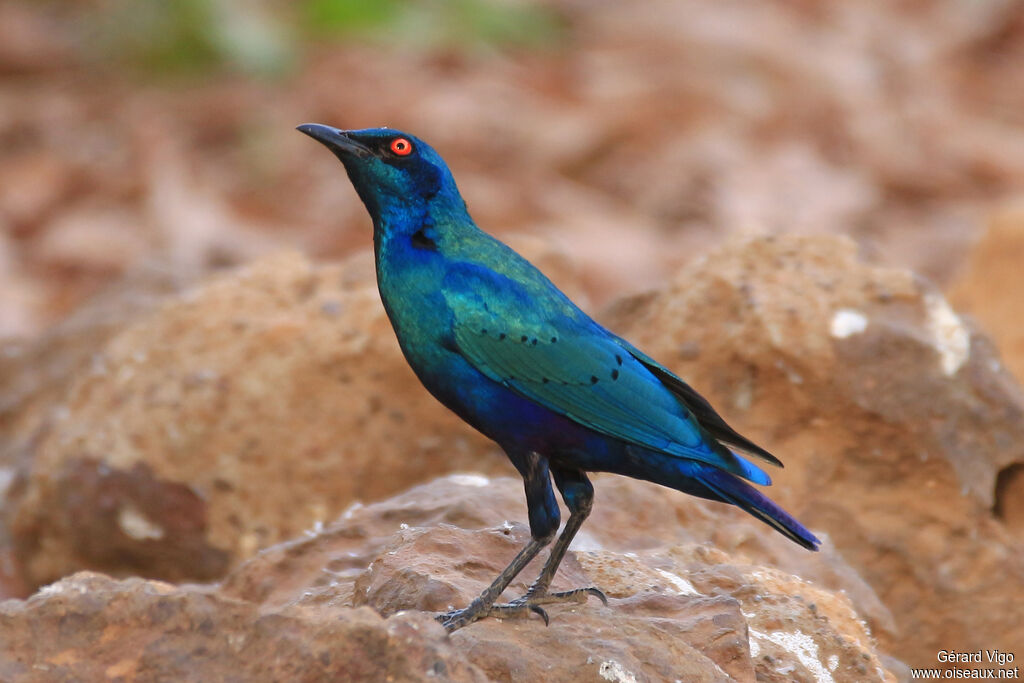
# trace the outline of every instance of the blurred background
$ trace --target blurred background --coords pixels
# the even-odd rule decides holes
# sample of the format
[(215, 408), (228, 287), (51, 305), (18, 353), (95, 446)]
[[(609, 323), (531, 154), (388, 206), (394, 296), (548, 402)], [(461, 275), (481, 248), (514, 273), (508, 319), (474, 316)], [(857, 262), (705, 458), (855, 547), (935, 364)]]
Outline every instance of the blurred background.
[[(752, 540), (755, 557), (849, 594), (882, 643), (882, 649), (917, 666), (932, 661), (941, 646), (975, 650), (1020, 643), (1021, 539), (1024, 539), (1024, 2), (1020, 0), (0, 0), (0, 597), (26, 596), (38, 586), (85, 567), (173, 580), (214, 580), (261, 549), (331, 520), (354, 501), (381, 499), (448, 471), (509, 472), (496, 450), (425, 396), (401, 358), (371, 283), (371, 224), (338, 161), (294, 127), (307, 121), (352, 128), (393, 125), (429, 141), (448, 162), (480, 227), (510, 240), (601, 319), (625, 321), (627, 336), (676, 369), (791, 464), (772, 492), (817, 531), (827, 531), (843, 557), (826, 552), (786, 564)], [(867, 262), (911, 269), (993, 337), (998, 351), (903, 271), (861, 267), (836, 240), (759, 240), (680, 274), (663, 296), (622, 298), (667, 285), (681, 269), (736, 235), (847, 235)], [(677, 495), (668, 511), (670, 539), (692, 532), (685, 520), (714, 520)], [(279, 257), (170, 297), (212, 273), (286, 250), (342, 265)], [(850, 301), (871, 334), (836, 330), (832, 309)], [(716, 544), (773, 537), (715, 523)], [(932, 350), (966, 352), (952, 371), (934, 362)], [(362, 573), (377, 552), (372, 545), (342, 566)], [(760, 310), (745, 307), (752, 287), (764, 288)], [(808, 243), (788, 260), (780, 243)], [(309, 560), (318, 582), (331, 563)]]
[(187, 278), (290, 246), (328, 260), (370, 247), (370, 223), (336, 160), (293, 128), (308, 120), (351, 128), (391, 125), (427, 139), (448, 160), (478, 223), (495, 234), (538, 234), (570, 256), (596, 307), (616, 296), (648, 288), (732, 233), (847, 233), (874, 261), (907, 266), (948, 288), (954, 285), (972, 246), (996, 217), (1012, 213), (1024, 190), (1024, 4), (1006, 0), (874, 0), (859, 2), (645, 0), (627, 3), (596, 0), (179, 0), (28, 0), (0, 2), (0, 337), (36, 336), (97, 293), (132, 283)]

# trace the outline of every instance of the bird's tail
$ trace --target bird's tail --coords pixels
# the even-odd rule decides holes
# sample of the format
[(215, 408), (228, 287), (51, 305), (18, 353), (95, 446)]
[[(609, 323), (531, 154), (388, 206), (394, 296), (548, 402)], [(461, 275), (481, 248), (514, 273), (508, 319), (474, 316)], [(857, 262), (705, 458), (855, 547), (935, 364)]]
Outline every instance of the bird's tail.
[(679, 490), (689, 494), (734, 505), (742, 509), (771, 526), (788, 538), (809, 550), (817, 550), (820, 542), (813, 534), (773, 501), (759, 491), (736, 476), (706, 464), (691, 460), (665, 456), (664, 454), (649, 452), (646, 457), (630, 459), (629, 471), (620, 471), (619, 473), (643, 479)]
[(713, 492), (723, 501), (737, 506), (771, 526), (791, 540), (812, 551), (818, 550), (820, 540), (788, 513), (773, 501), (749, 484), (726, 472), (709, 467), (702, 467), (702, 472), (697, 477), (701, 483)]

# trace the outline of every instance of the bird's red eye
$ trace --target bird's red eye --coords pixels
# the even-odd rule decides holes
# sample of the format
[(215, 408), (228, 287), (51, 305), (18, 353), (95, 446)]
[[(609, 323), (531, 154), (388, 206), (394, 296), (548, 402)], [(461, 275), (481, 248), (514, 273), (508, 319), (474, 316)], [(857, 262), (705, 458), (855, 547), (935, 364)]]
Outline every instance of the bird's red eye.
[(412, 144), (407, 138), (399, 137), (391, 141), (390, 146), (390, 150), (395, 154), (401, 156), (408, 156), (412, 151)]

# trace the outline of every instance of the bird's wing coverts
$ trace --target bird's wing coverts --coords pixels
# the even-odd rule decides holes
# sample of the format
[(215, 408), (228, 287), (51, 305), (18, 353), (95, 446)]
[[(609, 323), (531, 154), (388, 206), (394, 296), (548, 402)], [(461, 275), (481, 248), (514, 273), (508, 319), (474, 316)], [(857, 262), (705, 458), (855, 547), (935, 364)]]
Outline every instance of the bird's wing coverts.
[(771, 483), (767, 474), (706, 436), (691, 413), (640, 360), (620, 344), (618, 339), (587, 319), (562, 298), (531, 295), (524, 285), (487, 269), (466, 265), (452, 269), (445, 280), (444, 295), (453, 315), (452, 330), (457, 349), (480, 372), (517, 393), (602, 434), (666, 454), (700, 461), (761, 484)]

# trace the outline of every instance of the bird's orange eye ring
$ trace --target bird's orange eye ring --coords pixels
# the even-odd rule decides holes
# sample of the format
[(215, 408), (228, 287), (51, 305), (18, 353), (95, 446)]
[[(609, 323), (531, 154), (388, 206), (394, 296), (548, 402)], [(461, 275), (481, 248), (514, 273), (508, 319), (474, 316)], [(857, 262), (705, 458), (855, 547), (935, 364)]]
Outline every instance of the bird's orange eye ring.
[(411, 142), (407, 138), (399, 137), (392, 140), (390, 144), (390, 150), (395, 154), (399, 156), (406, 156), (412, 153), (413, 147)]

